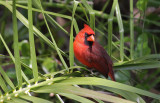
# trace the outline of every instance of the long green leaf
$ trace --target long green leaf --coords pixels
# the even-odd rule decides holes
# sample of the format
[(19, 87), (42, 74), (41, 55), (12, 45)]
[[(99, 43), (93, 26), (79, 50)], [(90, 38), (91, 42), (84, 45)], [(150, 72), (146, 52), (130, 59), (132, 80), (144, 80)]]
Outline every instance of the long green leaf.
[(155, 35), (152, 35), (153, 43), (154, 50), (155, 54), (157, 54), (157, 50), (156, 45)]
[(116, 0), (114, 0), (112, 7), (111, 12), (108, 19), (108, 53), (110, 57), (112, 53), (112, 35), (113, 29), (112, 31), (113, 27), (113, 19), (114, 15), (115, 7), (116, 6), (118, 1)]
[(138, 95), (134, 93), (125, 91), (123, 90), (118, 89), (114, 88), (107, 87), (103, 86), (95, 86), (101, 88), (105, 90), (113, 92), (120, 95), (121, 96), (122, 96), (128, 100), (130, 100), (136, 102), (145, 103), (145, 101)]
[(29, 102), (28, 102), (22, 99), (18, 98), (12, 98), (12, 101), (16, 103), (31, 103)]
[(21, 71), (22, 73), (22, 75), (27, 84), (30, 85), (30, 83), (27, 77), (23, 71)]
[(74, 5), (72, 15), (71, 29), (70, 32), (70, 37), (69, 50), (69, 57), (70, 67), (74, 65), (74, 58), (73, 45), (73, 29), (74, 23), (75, 21), (74, 16), (77, 6), (79, 2), (75, 1), (74, 0)]
[(5, 80), (9, 85), (12, 89), (15, 89), (15, 86), (14, 85), (7, 75), (1, 67), (0, 65), (0, 72)]
[(18, 39), (18, 30), (17, 25), (16, 10), (16, 0), (13, 0), (13, 16), (12, 14), (13, 22), (13, 31), (14, 45), (14, 50), (15, 62), (16, 74), (19, 88), (22, 87), (22, 78), (21, 71), (20, 56), (19, 52)]
[(131, 39), (130, 44), (131, 42), (130, 46), (131, 44), (130, 48), (130, 52), (131, 60), (135, 59), (134, 58), (134, 25), (133, 12), (133, 0), (130, 0), (130, 41)]
[(110, 2), (110, 0), (107, 0), (103, 7), (101, 11), (104, 12)]
[(4, 102), (8, 103), (16, 103), (16, 102), (12, 100), (9, 100)]
[(53, 103), (53, 102), (40, 98), (32, 96), (24, 95), (23, 95), (19, 97), (27, 100), (30, 101), (32, 101), (34, 103)]
[(56, 96), (61, 103), (64, 103), (63, 99), (61, 98), (59, 94), (56, 94)]
[(4, 40), (0, 32), (0, 38), (7, 51), (13, 62), (15, 62), (15, 59), (7, 45)]
[(5, 82), (1, 76), (0, 74), (0, 85), (2, 89), (5, 93), (9, 92), (9, 91), (5, 83)]
[(76, 20), (74, 20), (74, 27), (77, 35), (79, 32), (79, 30), (78, 25)]
[(35, 82), (38, 82), (38, 70), (36, 58), (36, 54), (34, 40), (33, 29), (33, 25), (32, 10), (32, 0), (28, 0), (28, 14), (29, 28), (28, 27), (29, 33), (29, 37), (30, 47), (31, 61), (32, 66), (33, 70), (32, 68), (33, 71), (33, 74)]
[(151, 54), (149, 55), (148, 55), (141, 57), (135, 59), (127, 62), (125, 63), (137, 63), (142, 62), (146, 60), (160, 59), (160, 54)]
[(134, 70), (138, 69), (136, 70), (141, 69), (150, 69), (155, 68), (153, 69), (158, 68), (160, 67), (160, 62), (156, 62), (150, 61), (151, 62), (145, 61), (142, 63), (128, 64), (126, 64), (114, 66), (114, 69), (119, 70)]
[(140, 89), (127, 85), (120, 83), (109, 80), (99, 78), (93, 77), (75, 77), (77, 78), (73, 78), (67, 79), (63, 81), (59, 82), (60, 83), (63, 85), (69, 85), (73, 84), (82, 85), (100, 85), (110, 87), (119, 89), (131, 92), (140, 94), (146, 96), (157, 99), (160, 99), (160, 96), (156, 94)]
[(94, 102), (90, 100), (83, 97), (72, 94), (64, 93), (58, 93), (61, 95), (72, 99), (78, 101), (82, 103), (94, 103)]
[(35, 89), (37, 90), (34, 90), (34, 92), (41, 93), (53, 93), (51, 92), (56, 93), (66, 93), (82, 96), (87, 97), (94, 98), (110, 102), (115, 103), (135, 103), (124, 99), (123, 99), (109, 95), (101, 93), (87, 89), (78, 87), (71, 86), (65, 85), (53, 84), (55, 85), (45, 86)]
[(124, 58), (124, 30), (122, 20), (120, 11), (119, 6), (119, 5), (117, 2), (116, 8), (117, 22), (118, 22), (120, 37), (120, 58), (122, 62)]
[(93, 30), (94, 32), (95, 30), (95, 13), (92, 9), (90, 12), (89, 10), (90, 18), (90, 26)]

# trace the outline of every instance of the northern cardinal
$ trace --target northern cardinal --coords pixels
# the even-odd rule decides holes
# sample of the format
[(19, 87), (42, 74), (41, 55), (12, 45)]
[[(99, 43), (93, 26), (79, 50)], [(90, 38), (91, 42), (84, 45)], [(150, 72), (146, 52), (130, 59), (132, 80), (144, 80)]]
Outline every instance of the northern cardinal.
[(74, 53), (76, 58), (83, 64), (89, 67), (90, 68), (95, 68), (95, 69), (106, 77), (108, 77), (108, 74), (112, 80), (115, 81), (114, 73), (112, 67), (113, 64), (111, 59), (105, 50), (99, 43), (95, 41), (95, 34), (94, 32), (88, 25), (84, 24), (84, 28), (76, 35), (73, 46), (74, 48)]

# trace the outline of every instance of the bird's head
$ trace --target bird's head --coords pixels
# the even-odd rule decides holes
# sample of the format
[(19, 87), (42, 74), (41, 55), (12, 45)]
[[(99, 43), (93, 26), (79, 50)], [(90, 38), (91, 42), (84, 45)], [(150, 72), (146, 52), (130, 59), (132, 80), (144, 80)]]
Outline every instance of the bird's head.
[(95, 36), (94, 38), (95, 34), (94, 32), (88, 25), (84, 24), (84, 28), (78, 33), (75, 39), (77, 41), (81, 43), (83, 43), (90, 46), (95, 42)]

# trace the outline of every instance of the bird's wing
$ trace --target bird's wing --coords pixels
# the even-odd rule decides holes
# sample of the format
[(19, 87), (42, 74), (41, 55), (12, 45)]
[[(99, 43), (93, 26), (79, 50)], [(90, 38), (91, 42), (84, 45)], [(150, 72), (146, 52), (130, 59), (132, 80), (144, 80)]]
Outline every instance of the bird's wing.
[(110, 57), (105, 50), (99, 43), (95, 42), (93, 46), (92, 47), (92, 53), (97, 56), (101, 58), (104, 58), (106, 62), (112, 65), (113, 64), (111, 58)]
[(114, 79), (114, 74), (112, 68), (112, 66), (113, 64), (111, 59), (105, 50), (101, 45), (96, 42), (95, 42), (93, 46), (92, 45), (91, 58), (93, 59), (91, 59), (94, 64), (91, 64), (95, 66), (95, 68), (99, 69), (99, 73), (100, 72), (105, 76), (109, 75), (113, 81)]

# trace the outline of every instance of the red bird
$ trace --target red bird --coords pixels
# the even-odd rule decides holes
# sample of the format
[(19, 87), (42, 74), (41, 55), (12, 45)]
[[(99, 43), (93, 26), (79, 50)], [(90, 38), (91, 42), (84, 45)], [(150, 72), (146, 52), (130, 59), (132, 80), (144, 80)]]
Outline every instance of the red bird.
[(105, 50), (100, 44), (95, 41), (95, 34), (94, 32), (88, 25), (84, 24), (84, 28), (76, 35), (75, 39), (74, 44), (73, 43), (75, 57), (83, 64), (89, 67), (90, 68), (95, 68), (95, 69), (106, 77), (108, 77), (108, 74), (112, 80), (115, 81), (114, 73), (112, 67), (113, 64), (111, 59)]

